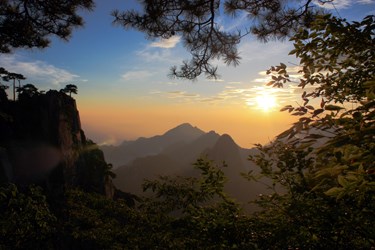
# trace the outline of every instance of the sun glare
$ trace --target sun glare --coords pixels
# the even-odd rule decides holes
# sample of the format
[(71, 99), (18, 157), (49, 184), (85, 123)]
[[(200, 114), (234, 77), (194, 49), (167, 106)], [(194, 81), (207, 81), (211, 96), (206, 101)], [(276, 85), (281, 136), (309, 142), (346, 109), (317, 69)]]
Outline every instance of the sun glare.
[(256, 97), (256, 102), (259, 109), (261, 109), (266, 112), (270, 111), (270, 110), (276, 106), (276, 100), (275, 96), (270, 93), (264, 93)]

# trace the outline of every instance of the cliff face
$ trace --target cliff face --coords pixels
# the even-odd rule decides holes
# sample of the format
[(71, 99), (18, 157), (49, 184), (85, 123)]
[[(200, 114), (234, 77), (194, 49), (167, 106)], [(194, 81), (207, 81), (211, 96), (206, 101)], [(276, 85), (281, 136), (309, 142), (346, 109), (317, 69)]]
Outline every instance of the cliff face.
[[(49, 91), (45, 94), (35, 94), (31, 96), (20, 96), (18, 101), (9, 101), (2, 99), (0, 109), (0, 162), (3, 172), (3, 180), (17, 183), (22, 185), (24, 184), (37, 183), (46, 185), (48, 190), (55, 190), (73, 186), (80, 186), (88, 181), (83, 179), (88, 176), (81, 173), (91, 167), (87, 165), (87, 141), (81, 128), (80, 119), (75, 100), (66, 94), (55, 91)], [(104, 192), (106, 178), (102, 177), (102, 182), (98, 183), (100, 191)], [(105, 162), (103, 155), (100, 163), (104, 169)]]

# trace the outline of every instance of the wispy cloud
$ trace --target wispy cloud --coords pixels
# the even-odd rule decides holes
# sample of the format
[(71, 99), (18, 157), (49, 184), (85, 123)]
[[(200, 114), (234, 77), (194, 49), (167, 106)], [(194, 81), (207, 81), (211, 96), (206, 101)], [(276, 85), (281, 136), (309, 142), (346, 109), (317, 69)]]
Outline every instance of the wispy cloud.
[(330, 9), (346, 9), (356, 4), (362, 4), (366, 5), (371, 4), (375, 4), (375, 1), (373, 0), (337, 0), (330, 2), (325, 3), (323, 4), (320, 2), (316, 0), (317, 1), (314, 1), (316, 5), (318, 5), (323, 8)]
[(246, 41), (240, 44), (238, 48), (241, 59), (242, 57), (241, 63), (252, 62), (258, 62), (266, 60), (268, 58), (281, 58), (286, 56), (292, 48), (292, 43), (273, 42), (271, 41), (267, 43), (259, 43), (259, 41), (253, 40), (249, 40), (251, 41)]
[(222, 83), (226, 81), (223, 79), (218, 79), (220, 78), (216, 79), (205, 79), (205, 81), (209, 82)]
[(238, 81), (230, 81), (232, 82), (228, 82), (228, 84), (233, 85), (242, 84), (242, 82)]
[(223, 97), (218, 96), (214, 97), (202, 98), (198, 101), (202, 102), (209, 103), (214, 103), (219, 101), (223, 101), (225, 98)]
[(259, 108), (257, 102), (257, 98), (264, 95), (268, 96), (272, 96), (275, 100), (275, 109), (277, 109), (284, 105), (292, 103), (300, 98), (301, 93), (301, 88), (296, 86), (293, 82), (297, 82), (301, 76), (298, 72), (300, 67), (293, 67), (295, 66), (289, 68), (289, 74), (292, 80), (292, 81), (289, 85), (287, 84), (282, 88), (278, 88), (268, 87), (264, 85), (271, 80), (271, 77), (267, 75), (265, 71), (258, 72), (259, 77), (252, 80), (247, 83), (244, 83), (236, 85), (227, 85), (217, 96), (221, 97), (226, 102), (237, 103), (241, 103), (255, 109)]
[(181, 98), (190, 97), (188, 98), (194, 97), (198, 97), (201, 95), (194, 93), (188, 93), (184, 91), (170, 91), (168, 92), (167, 93), (168, 97), (171, 98)]
[(176, 82), (175, 82), (162, 82), (162, 84), (173, 86), (176, 86), (180, 84)]
[(79, 76), (64, 69), (59, 68), (46, 62), (40, 61), (28, 61), (24, 60), (21, 56), (13, 55), (0, 55), (1, 65), (3, 67), (9, 71), (19, 73), (25, 76), (28, 80), (50, 84), (57, 86), (61, 84), (65, 84), (69, 82), (76, 81)]
[(150, 44), (151, 47), (164, 48), (168, 49), (170, 48), (174, 48), (180, 41), (180, 36), (173, 36), (168, 39), (161, 39), (158, 41), (154, 42)]
[(240, 12), (240, 14), (235, 16), (237, 17), (236, 18), (230, 19), (219, 18), (218, 21), (219, 24), (222, 31), (230, 32), (237, 31), (242, 29), (248, 25), (248, 13), (244, 11), (245, 12)]
[(258, 77), (246, 82), (224, 82), (223, 84), (219, 84), (216, 93), (192, 93), (185, 90), (154, 91), (152, 94), (169, 99), (173, 99), (173, 101), (185, 103), (195, 103), (199, 102), (216, 105), (236, 105), (247, 106), (251, 108), (258, 109), (257, 98), (264, 95), (270, 95), (275, 98), (276, 105), (275, 108), (276, 110), (285, 105), (294, 103), (299, 100), (303, 90), (294, 83), (298, 81), (302, 75), (298, 72), (301, 68), (294, 66), (288, 68), (289, 74), (293, 82), (285, 84), (284, 88), (274, 88), (265, 86), (265, 84), (271, 80), (271, 77), (267, 75), (265, 71), (258, 71)]
[(148, 78), (152, 76), (153, 74), (154, 73), (144, 70), (135, 70), (133, 71), (129, 71), (122, 75), (121, 78), (126, 81), (136, 80)]
[(163, 96), (169, 99), (173, 99), (174, 102), (187, 103), (197, 103), (199, 102), (211, 104), (221, 102), (224, 100), (224, 97), (215, 95), (202, 95), (197, 93), (193, 93), (179, 90), (174, 90), (176, 91), (166, 91), (168, 92), (162, 91), (156, 91), (150, 92), (150, 94), (154, 94), (156, 95)]
[[(170, 50), (167, 50), (155, 48), (148, 46), (147, 47), (143, 49), (136, 52), (136, 55), (142, 59), (144, 61), (148, 63), (154, 63), (156, 62), (166, 64), (170, 66), (172, 64), (180, 63), (181, 59), (180, 58), (176, 58), (176, 55), (173, 55)], [(163, 67), (165, 67), (164, 64)]]

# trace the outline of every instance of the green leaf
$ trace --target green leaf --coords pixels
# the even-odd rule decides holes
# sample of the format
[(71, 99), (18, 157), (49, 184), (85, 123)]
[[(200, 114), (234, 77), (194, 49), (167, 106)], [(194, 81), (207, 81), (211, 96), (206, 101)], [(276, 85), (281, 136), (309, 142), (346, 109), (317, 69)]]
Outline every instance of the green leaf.
[(336, 111), (343, 109), (345, 108), (335, 105), (325, 105), (325, 110)]
[(350, 184), (344, 176), (340, 175), (339, 175), (337, 179), (339, 184), (343, 187), (344, 187), (344, 188), (349, 186), (349, 184)]
[(322, 109), (316, 109), (318, 110), (314, 110), (313, 114), (313, 118), (314, 117), (322, 113), (323, 112), (325, 111)]
[(333, 196), (336, 197), (341, 193), (342, 193), (344, 189), (339, 187), (334, 187), (330, 189), (325, 192), (324, 193), (329, 196)]

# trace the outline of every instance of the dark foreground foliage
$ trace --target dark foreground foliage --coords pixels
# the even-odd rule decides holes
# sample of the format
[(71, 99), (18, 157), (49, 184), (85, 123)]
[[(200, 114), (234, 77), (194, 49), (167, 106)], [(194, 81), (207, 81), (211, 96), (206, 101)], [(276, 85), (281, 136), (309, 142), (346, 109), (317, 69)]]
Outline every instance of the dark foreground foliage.
[[(1, 216), (0, 247), (6, 249), (54, 248), (63, 249), (284, 249), (288, 248), (317, 249), (346, 249), (371, 248), (374, 244), (374, 235), (372, 211), (374, 203), (360, 206), (348, 200), (338, 200), (318, 191), (307, 191), (304, 185), (312, 185), (303, 179), (309, 174), (301, 173), (308, 168), (311, 161), (305, 161), (294, 167), (268, 171), (265, 163), (258, 157), (258, 161), (266, 175), (285, 187), (282, 192), (262, 196), (255, 202), (263, 209), (251, 215), (243, 213), (239, 206), (223, 193), (224, 174), (220, 168), (205, 160), (198, 160), (196, 166), (202, 173), (200, 178), (164, 177), (159, 180), (147, 182), (144, 186), (153, 190), (152, 196), (139, 201), (136, 207), (129, 207), (123, 199), (110, 200), (99, 194), (84, 192), (78, 189), (67, 190), (62, 200), (49, 201), (41, 188), (34, 186), (21, 190), (12, 184), (2, 188), (0, 192)], [(277, 147), (270, 155), (278, 158), (284, 164), (287, 155), (289, 161), (297, 161), (303, 152), (294, 149)], [(279, 182), (276, 178), (285, 178), (286, 182)]]
[(160, 180), (147, 183), (145, 187), (154, 189), (155, 197), (141, 200), (136, 207), (130, 208), (123, 199), (110, 200), (101, 195), (94, 193), (88, 193), (78, 189), (67, 190), (62, 200), (48, 201), (41, 188), (34, 186), (21, 190), (12, 184), (6, 186), (1, 189), (1, 235), (0, 248), (31, 248), (108, 249), (214, 249), (242, 247), (248, 249), (254, 248), (254, 244), (249, 237), (252, 223), (250, 218), (244, 215), (236, 204), (225, 196), (222, 192), (223, 185), (225, 178), (222, 171), (207, 161), (199, 160), (196, 166), (202, 170), (202, 176), (198, 178), (172, 178), (166, 177)]

